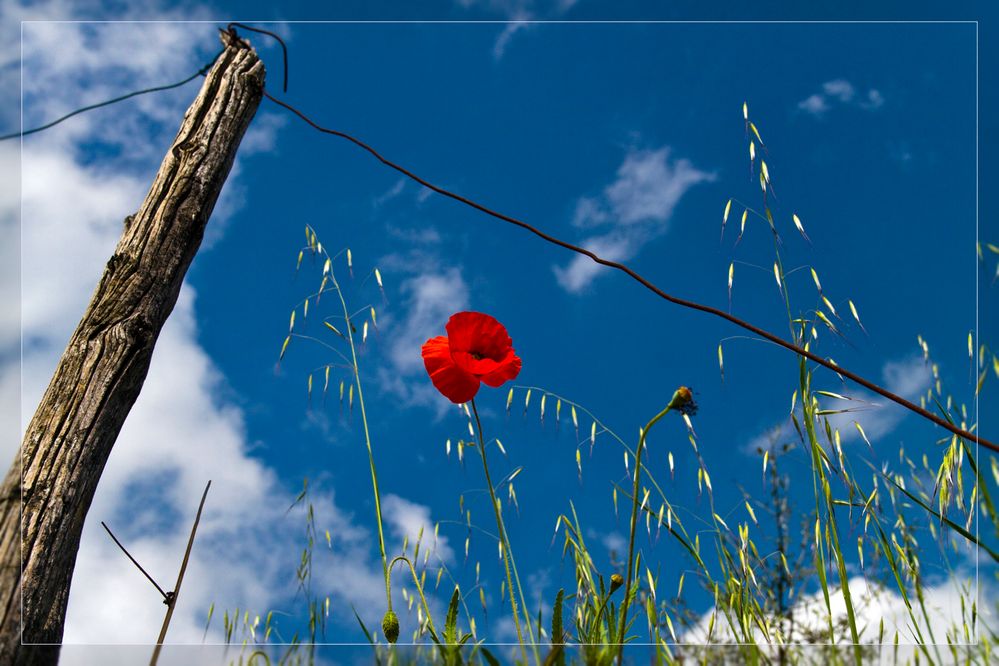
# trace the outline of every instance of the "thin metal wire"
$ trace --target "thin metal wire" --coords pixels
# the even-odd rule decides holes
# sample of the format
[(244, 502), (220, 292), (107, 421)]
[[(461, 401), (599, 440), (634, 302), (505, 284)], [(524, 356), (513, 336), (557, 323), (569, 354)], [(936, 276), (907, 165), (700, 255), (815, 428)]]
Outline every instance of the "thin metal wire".
[(165, 602), (170, 599), (170, 595), (161, 588), (151, 576), (137, 561), (128, 551), (116, 537), (105, 522), (101, 521), (101, 524), (115, 543), (124, 553), (147, 579), (152, 583), (164, 598)]
[(808, 359), (900, 405), (958, 436), (979, 444), (995, 452), (999, 452), (999, 445), (961, 428), (902, 397), (836, 364), (725, 311), (686, 299), (670, 295), (623, 263), (605, 259), (591, 251), (555, 237), (521, 220), (497, 211), (475, 201), (429, 182), (406, 168), (388, 159), (371, 146), (347, 133), (322, 126), (293, 106), (275, 98), (265, 90), (264, 97), (295, 115), (319, 132), (344, 139), (363, 149), (383, 164), (438, 194), (459, 202), (492, 217), (524, 229), (548, 242), (589, 258), (595, 262), (621, 271), (660, 297), (672, 303), (719, 317), (751, 332), (798, 355)]
[[(366, 151), (383, 164), (438, 194), (459, 202), (492, 217), (524, 229), (548, 242), (589, 258), (597, 263), (621, 271), (660, 297), (672, 303), (719, 317), (728, 321), (844, 377), (898, 404), (958, 436), (986, 447), (994, 452), (999, 452), (999, 445), (961, 428), (902, 397), (840, 366), (725, 311), (686, 299), (670, 295), (623, 263), (605, 259), (591, 251), (555, 237), (521, 220), (494, 210), (482, 204), (432, 183), (385, 157), (371, 146), (347, 133), (321, 126), (292, 105), (275, 98), (265, 90), (264, 97), (295, 115), (319, 132), (345, 139)], [(116, 103), (135, 96), (178, 87), (205, 73), (220, 55), (221, 51), (211, 61), (195, 74), (178, 83), (137, 91), (108, 101), (82, 108), (43, 126), (25, 132), (0, 136), (1, 141), (42, 131), (80, 113)], [(283, 90), (287, 92), (288, 70), (287, 48), (282, 38), (273, 32), (234, 22), (228, 24), (227, 31), (236, 36), (235, 27), (270, 36), (278, 41), (282, 49), (284, 71)]]
[(108, 100), (77, 109), (53, 121), (32, 129), (0, 136), (0, 141), (8, 140), (23, 136), (27, 136), (53, 127), (73, 117), (82, 113), (118, 103), (134, 97), (155, 92), (164, 91), (180, 87), (200, 76), (204, 76), (213, 65), (224, 50), (220, 50), (212, 59), (196, 72), (190, 76), (176, 83), (139, 90)]
[(283, 92), (287, 93), (288, 83), (288, 56), (287, 47), (283, 39), (274, 32), (258, 28), (254, 28), (244, 24), (236, 22), (230, 22), (227, 26), (227, 30), (235, 36), (239, 36), (235, 33), (234, 27), (238, 27), (250, 31), (269, 36), (276, 40), (281, 46), (283, 58)]

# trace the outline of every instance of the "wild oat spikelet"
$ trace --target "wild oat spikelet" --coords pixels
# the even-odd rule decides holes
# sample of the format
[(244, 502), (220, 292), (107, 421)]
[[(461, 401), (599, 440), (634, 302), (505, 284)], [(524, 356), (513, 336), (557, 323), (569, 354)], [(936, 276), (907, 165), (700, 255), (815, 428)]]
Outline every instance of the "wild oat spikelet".
[(730, 198), (726, 204), (723, 215), (723, 219), (721, 227), (721, 238), (725, 237), (724, 236), (724, 232), (725, 228), (731, 209), (732, 204), (732, 200)]
[(817, 289), (820, 294), (822, 293), (822, 287), (817, 273), (814, 268), (810, 268), (812, 277)]
[(730, 265), (728, 272), (728, 295), (729, 305), (731, 308), (732, 294), (732, 290), (734, 274), (734, 261)]
[(808, 236), (805, 232), (802, 224), (800, 219), (797, 214), (792, 214), (792, 220), (797, 229), (801, 235), (807, 242), (811, 242)]

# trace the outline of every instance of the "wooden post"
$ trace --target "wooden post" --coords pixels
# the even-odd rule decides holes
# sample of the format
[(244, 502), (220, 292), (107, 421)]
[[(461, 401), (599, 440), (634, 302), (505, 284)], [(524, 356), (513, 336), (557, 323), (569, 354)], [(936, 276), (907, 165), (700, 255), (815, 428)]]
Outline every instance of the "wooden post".
[[(185, 274), (202, 241), (204, 230), (244, 134), (261, 100), (265, 77), (264, 66), (248, 43), (223, 31), (224, 49), (189, 109), (138, 213), (125, 219), (123, 233), (86, 310), (25, 433), (18, 456), (0, 488), (0, 664), (55, 664), (58, 658), (70, 585), (84, 522), (100, 478), (119, 431), (140, 392), (159, 333), (176, 302)], [(46, 647), (32, 647), (28, 644), (50, 644)]]

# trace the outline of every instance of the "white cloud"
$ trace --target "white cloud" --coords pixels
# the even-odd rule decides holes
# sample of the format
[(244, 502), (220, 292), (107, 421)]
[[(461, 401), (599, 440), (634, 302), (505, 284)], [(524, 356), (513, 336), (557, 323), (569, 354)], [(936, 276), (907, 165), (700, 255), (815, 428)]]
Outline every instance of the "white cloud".
[[(836, 409), (851, 408), (858, 404), (857, 411), (829, 416), (830, 426), (839, 429), (843, 442), (859, 439), (860, 435), (853, 422), (859, 422), (868, 438), (875, 445), (877, 440), (888, 436), (909, 413), (906, 409), (886, 399), (864, 390), (851, 389), (840, 393), (854, 399), (856, 403), (837, 401)], [(885, 362), (882, 371), (882, 385), (890, 391), (910, 400), (914, 400), (932, 384), (932, 372), (928, 364), (918, 355), (910, 358)], [(832, 399), (824, 401), (824, 406), (830, 408)]]
[(388, 234), (405, 242), (407, 250), (382, 256), (377, 263), (383, 275), (392, 275), (392, 282), (399, 284), (399, 297), (394, 300), (393, 306), (379, 313), (380, 339), (384, 347), (384, 355), (375, 370), (380, 390), (393, 395), (404, 407), (419, 406), (431, 408), (439, 419), (453, 405), (436, 390), (427, 377), (420, 349), (429, 338), (446, 334), (444, 327), (451, 314), (469, 309), (471, 302), (470, 291), (462, 269), (444, 260), (445, 239), (434, 226), (401, 227), (388, 225)]
[(867, 100), (862, 104), (865, 108), (876, 109), (880, 107), (884, 104), (884, 96), (876, 89), (872, 89), (868, 91)]
[(418, 204), (422, 204), (434, 194), (434, 191), (429, 188), (425, 187), (421, 187), (416, 196), (416, 200)]
[[(845, 443), (862, 439), (854, 423), (859, 422), (871, 443), (876, 446), (879, 440), (890, 435), (909, 413), (906, 409), (882, 397), (865, 390), (848, 386), (829, 389), (852, 400), (845, 401), (820, 395), (820, 404), (823, 409), (851, 410), (843, 413), (826, 415), (831, 427), (840, 432), (841, 441)], [(881, 383), (884, 388), (911, 401), (916, 399), (932, 384), (932, 370), (919, 355), (906, 358), (888, 361), (882, 366)], [(758, 450), (767, 450), (799, 439), (789, 417), (754, 437), (741, 448), (745, 454), (756, 455)], [(800, 420), (801, 413), (799, 408), (798, 415)]]
[[(168, 640), (200, 643), (208, 604), (268, 606), (286, 592), (280, 584), (294, 574), (280, 568), (296, 558), (289, 539), (287, 553), (271, 542), (274, 533), (290, 536), (282, 513), (291, 496), (279, 487), (274, 472), (250, 455), (240, 410), (216, 399), (224, 380), (197, 342), (193, 291), (185, 286), (173, 313), (161, 333), (144, 389), (127, 421), (105, 469), (84, 529), (69, 604), (65, 633), (66, 642), (152, 642), (164, 611), (155, 591), (117, 551), (99, 525), (105, 519), (164, 587), (171, 588), (194, 509), (208, 477), (214, 484)], [(135, 212), (183, 111), (197, 89), (195, 84), (176, 93), (82, 115), (25, 141), (23, 154), (22, 321), (24, 339), (22, 428), (31, 414), (117, 240), (125, 215)], [(140, 27), (117, 25), (32, 24), (25, 26), (25, 78), (29, 117), (45, 121), (85, 101), (105, 98), (124, 90), (180, 77), (163, 69), (181, 64), (173, 54), (193, 52), (209, 33), (170, 23)], [(78, 145), (84, 139), (127, 148), (120, 158), (88, 162)], [(274, 123), (266, 121), (249, 133), (241, 154), (272, 148)], [(4, 458), (11, 461), (17, 441), (5, 442)], [(13, 366), (6, 366), (2, 385), (10, 386)], [(16, 214), (5, 199), (4, 220)]]
[[(656, 150), (631, 149), (618, 169), (615, 180), (607, 186), (599, 196), (581, 198), (577, 203), (573, 221), (574, 226), (586, 229), (612, 227), (608, 232), (591, 236), (580, 244), (607, 260), (626, 261), (637, 255), (644, 244), (664, 234), (676, 206), (685, 193), (696, 184), (714, 180), (714, 175), (697, 169), (686, 159), (670, 159), (670, 147), (663, 147)], [(600, 271), (600, 266), (585, 256), (576, 256), (566, 266), (553, 268), (560, 285), (569, 292), (578, 293), (590, 285)]]
[(539, 17), (546, 19), (556, 19), (561, 17), (577, 4), (578, 0), (559, 0), (551, 3), (541, 2), (537, 0), (456, 0), (456, 4), (464, 10), (480, 10), (489, 16), (501, 16), (509, 21), (497, 37), (493, 47), (493, 57), (497, 61), (502, 59), (515, 35), (537, 27), (532, 21)]
[[(409, 178), (401, 177), (382, 193), (373, 199), (373, 208), (379, 208), (392, 201), (399, 200), (405, 193), (407, 197), (403, 200), (407, 206), (415, 202), (418, 205), (422, 205), (434, 192), (429, 188), (417, 184), (415, 190)], [(424, 243), (428, 241), (424, 238), (415, 238), (417, 242)], [(389, 232), (395, 233), (402, 230), (390, 227)], [(434, 234), (438, 233), (433, 229)]]
[(853, 85), (848, 81), (840, 79), (827, 82), (823, 84), (823, 92), (828, 96), (836, 99), (843, 103), (849, 103), (854, 98), (855, 92)]
[[(854, 606), (860, 643), (878, 644), (880, 623), (884, 619), (884, 643), (893, 644), (896, 630), (900, 645), (912, 644), (916, 641), (911, 618), (905, 602), (895, 588), (882, 587), (877, 583), (856, 575), (848, 581), (851, 598)], [(961, 597), (979, 600), (979, 622), (993, 628), (998, 624), (984, 600), (993, 598), (989, 586), (984, 584), (976, 591), (975, 578), (956, 574), (947, 579), (925, 587), (924, 596), (929, 623), (939, 642), (945, 642), (945, 637), (950, 637), (957, 643), (965, 643), (964, 634), (956, 633), (966, 618), (962, 618)], [(827, 632), (829, 615), (823, 594), (819, 591), (802, 597), (794, 604), (795, 630), (786, 640), (798, 643), (807, 642)], [(690, 643), (702, 643), (706, 641), (712, 611), (708, 610), (695, 625), (681, 635), (680, 641)], [(846, 603), (841, 588), (832, 588), (830, 592), (830, 605), (834, 623), (841, 622), (846, 618)], [(720, 613), (714, 623), (711, 642), (720, 643), (736, 642), (732, 629)], [(925, 636), (927, 632), (926, 620), (921, 617), (921, 610), (915, 609), (920, 629)], [(850, 642), (848, 630), (837, 637), (840, 642)], [(763, 644), (765, 639), (759, 631), (754, 631), (758, 643)]]
[(0, 173), (4, 174), (5, 186), (0, 186), (0, 301), (3, 305), (0, 309), (0, 465), (7, 465), (13, 459), (19, 437), (20, 409), (19, 392), (20, 375), (18, 363), (20, 348), (20, 259), (19, 206), (20, 173), (16, 145), (9, 142), (0, 145)]
[(447, 537), (440, 535), (434, 537), (434, 525), (429, 507), (415, 503), (393, 494), (389, 494), (382, 499), (383, 518), (400, 544), (404, 538), (408, 540), (410, 553), (422, 533), (421, 552), (426, 551), (436, 555), (446, 563), (453, 562), (454, 553), (448, 542)]
[[(213, 484), (167, 641), (200, 644), (209, 605), (215, 602), (217, 614), (208, 641), (220, 639), (220, 614), (224, 608), (283, 609), (295, 603), (295, 572), (305, 530), (301, 513), (284, 514), (294, 497), (269, 466), (252, 452), (262, 445), (249, 440), (241, 408), (220, 396), (230, 391), (222, 374), (198, 342), (194, 289), (185, 284), (172, 314), (162, 330), (142, 392), (124, 426), (106, 466), (83, 530), (64, 634), (66, 643), (152, 643), (165, 611), (157, 593), (116, 548), (99, 525), (104, 519), (163, 587), (172, 588), (198, 500), (209, 477)], [(191, 86), (80, 116), (24, 141), (23, 167), (23, 386), (18, 387), (17, 318), (0, 319), (0, 399), (4, 400), (3, 420), (14, 428), (28, 420), (120, 234), (124, 216), (136, 210), (183, 113), (198, 88)], [(26, 25), (25, 64), (31, 116), (44, 120), (79, 104), (145, 85), (178, 79), (177, 71), (194, 69), (176, 56), (217, 44), (214, 25), (195, 29), (190, 24), (94, 25), (62, 23)], [(384, 586), (371, 532), (336, 503), (332, 490), (313, 491), (318, 527), (331, 529), (333, 549), (317, 548), (316, 586), (343, 608), (353, 602), (366, 622), (376, 624), (384, 608)], [(259, 113), (245, 139), (208, 230), (242, 205), (239, 160), (276, 149), (276, 135), (284, 121)], [(0, 222), (5, 237), (16, 237), (20, 200), (5, 189), (0, 200)], [(123, 149), (95, 161), (79, 147), (84, 139)], [(429, 509), (398, 498), (406, 522), (431, 519)], [(0, 145), (2, 166), (17, 175), (16, 151)], [(91, 652), (66, 650), (64, 663), (94, 663)], [(50, 4), (42, 17), (73, 17), (68, 5)], [(4, 438), (0, 455), (12, 461), (20, 437)], [(0, 48), (0, 68), (13, 63), (10, 42)], [(19, 387), (25, 408), (20, 418), (15, 415)], [(121, 653), (102, 655), (101, 663), (113, 662)], [(17, 295), (5, 280), (3, 295)]]
[(380, 206), (393, 199), (397, 198), (403, 191), (406, 185), (406, 178), (399, 178), (392, 186), (382, 194), (375, 198), (374, 203), (375, 207)]
[(200, 642), (208, 606), (214, 601), (221, 607), (264, 607), (275, 602), (286, 586), (296, 554), (292, 534), (300, 530), (282, 515), (292, 496), (280, 488), (273, 471), (249, 455), (241, 411), (216, 399), (223, 378), (195, 341), (194, 294), (186, 287), (159, 339), (144, 388), (124, 426), (106, 466), (86, 522), (71, 590), (64, 640), (69, 643), (150, 642), (164, 610), (150, 586), (117, 551), (100, 526), (101, 519), (108, 522), (138, 560), (168, 589), (172, 586), (191, 522), (205, 482), (213, 480), (187, 579), (181, 593), (170, 635), (171, 642)]
[(628, 225), (647, 221), (666, 222), (672, 214), (674, 207), (689, 188), (698, 183), (713, 179), (712, 175), (699, 171), (688, 160), (680, 159), (669, 162), (669, 148), (665, 147), (658, 150), (631, 150), (618, 170), (617, 178), (605, 191), (605, 198), (618, 223)]
[(288, 116), (262, 112), (256, 116), (244, 135), (239, 148), (239, 154), (244, 157), (264, 153), (273, 153), (277, 148), (278, 133), (287, 123)]
[(421, 245), (428, 246), (440, 244), (443, 240), (439, 231), (433, 227), (417, 227), (419, 228), (389, 226), (386, 231), (392, 236), (412, 245), (417, 246)]
[(884, 97), (878, 89), (870, 88), (864, 96), (858, 96), (856, 87), (849, 81), (842, 79), (836, 79), (823, 83), (821, 92), (813, 94), (798, 103), (798, 109), (817, 117), (821, 117), (831, 110), (834, 104), (845, 106), (852, 106), (868, 110), (874, 110), (880, 108), (884, 103)]
[(799, 103), (799, 108), (812, 114), (817, 116), (825, 113), (829, 107), (824, 96), (818, 94), (814, 94)]
[[(46, 342), (62, 347), (72, 331), (96, 284), (103, 262), (94, 262), (95, 258), (109, 256), (121, 232), (125, 216), (135, 211), (142, 200), (147, 184), (134, 175), (121, 172), (111, 172), (100, 167), (83, 167), (70, 155), (56, 149), (25, 146), (22, 165), (23, 182), (22, 275), (21, 325), (27, 342), (36, 335)], [(66, 275), (74, 275), (77, 279), (66, 282)]]
[(531, 19), (531, 14), (524, 12), (520, 12), (513, 15), (510, 22), (508, 22), (494, 43), (493, 53), (494, 59), (498, 61), (503, 57), (510, 42), (517, 33), (530, 27), (533, 24), (526, 22)]
[(211, 222), (206, 229), (201, 248), (203, 250), (211, 248), (224, 235), (233, 216), (244, 207), (248, 190), (241, 178), (246, 158), (267, 152), (273, 159), (279, 151), (277, 139), (279, 131), (287, 124), (287, 116), (282, 116), (259, 109), (251, 124), (246, 130), (231, 168), (228, 179), (224, 184), (212, 213)]
[[(427, 379), (420, 351), (423, 344), (429, 338), (445, 334), (444, 325), (453, 313), (468, 309), (470, 300), (469, 290), (459, 267), (439, 267), (431, 256), (421, 255), (420, 265), (423, 271), (412, 275), (402, 282), (403, 314), (401, 318), (386, 317), (384, 325), (388, 347), (388, 365), (379, 369), (379, 380), (383, 389), (398, 396), (406, 405), (421, 405), (433, 408), (440, 418), (452, 404), (442, 397)], [(397, 258), (389, 258), (381, 264), (394, 266), (398, 270), (415, 266)]]
[(419, 349), (426, 340), (436, 335), (443, 335), (443, 325), (452, 313), (468, 308), (469, 294), (460, 269), (452, 267), (444, 270), (419, 274), (405, 280), (401, 287), (406, 299), (406, 319), (392, 331), (389, 355), (394, 368), (403, 374), (412, 374), (423, 369), (423, 364)]
[(779, 449), (783, 444), (795, 442), (799, 439), (789, 417), (783, 421), (768, 428), (755, 436), (742, 446), (741, 450), (748, 455), (756, 455), (761, 451)]
[[(579, 293), (589, 286), (600, 272), (607, 269), (593, 261), (589, 257), (578, 255), (571, 259), (567, 266), (554, 268), (557, 281), (563, 288), (572, 293)], [(601, 257), (610, 261), (625, 261), (635, 255), (637, 249), (635, 240), (629, 235), (617, 233), (593, 238), (583, 241), (582, 246)]]
[(603, 534), (592, 531), (590, 535), (590, 539), (598, 538), (607, 551), (608, 555), (614, 554), (614, 560), (620, 560), (626, 554), (627, 544), (625, 537), (618, 532), (614, 531)]

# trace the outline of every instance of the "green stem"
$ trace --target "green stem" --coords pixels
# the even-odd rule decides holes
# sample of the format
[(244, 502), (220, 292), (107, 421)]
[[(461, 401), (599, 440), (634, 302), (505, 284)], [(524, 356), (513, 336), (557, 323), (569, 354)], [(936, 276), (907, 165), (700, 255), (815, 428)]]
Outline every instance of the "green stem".
[(634, 566), (634, 549), (636, 528), (639, 505), (639, 489), (641, 474), (641, 457), (647, 435), (650, 429), (680, 402), (680, 392), (676, 391), (667, 406), (649, 421), (642, 431), (635, 454), (635, 467), (633, 491), (633, 502), (630, 529), (628, 557), (626, 562), (627, 570), (623, 599), (621, 603), (621, 612), (620, 625), (618, 631), (618, 665), (623, 664), (624, 639)]
[[(604, 611), (612, 593), (608, 592), (602, 600), (595, 614), (595, 618), (594, 623), (595, 627), (599, 628)], [(609, 618), (608, 622), (609, 630), (611, 634), (614, 630), (612, 612), (608, 613)]]
[(537, 642), (533, 633), (532, 619), (528, 610), (515, 559), (512, 549), (507, 548), (507, 551), (514, 580), (521, 604), (521, 609), (525, 617), (525, 622), (527, 627), (528, 639), (531, 645), (536, 660), (540, 665), (541, 659), (537, 647)]
[(369, 429), (360, 377), (356, 351), (352, 331), (352, 325), (343, 294), (339, 284), (331, 270), (330, 272), (331, 280), (335, 288), (342, 307), (346, 324), (346, 331), (351, 351), (354, 379), (357, 389), (372, 482), (380, 552), (382, 563), (388, 611), (392, 611), (392, 604), (389, 569), (386, 553), (378, 483)]
[(500, 506), (493, 487), (487, 461), (484, 438), (480, 419), (474, 398), (470, 401), (476, 424), (479, 443), (479, 451), (481, 456), (488, 489), (497, 524), (500, 542), (503, 550), (503, 558), (511, 607), (519, 644), (523, 661), (527, 664), (527, 655), (525, 647), (513, 584), (510, 565), (510, 546), (500, 510)]
[(403, 561), (409, 566), (414, 582), (414, 584), (418, 592), (425, 612), (427, 617), (427, 624), (429, 632), (436, 642), (438, 638), (435, 630), (427, 601), (425, 597), (423, 587), (412, 563), (407, 556), (398, 556), (393, 559), (389, 565), (389, 575), (391, 575), (391, 570), (398, 561)]

